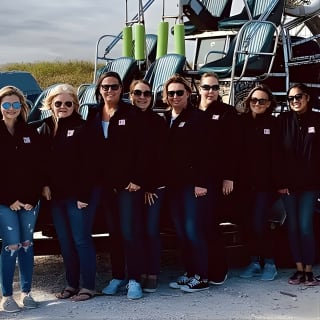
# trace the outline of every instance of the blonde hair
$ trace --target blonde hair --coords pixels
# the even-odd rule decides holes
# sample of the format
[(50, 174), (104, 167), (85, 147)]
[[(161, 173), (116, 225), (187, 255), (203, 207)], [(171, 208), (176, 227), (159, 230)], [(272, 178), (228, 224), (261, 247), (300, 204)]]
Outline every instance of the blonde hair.
[(15, 95), (18, 97), (21, 104), (21, 111), (18, 117), (18, 119), (22, 119), (25, 122), (27, 122), (27, 119), (29, 111), (29, 107), (26, 101), (26, 99), (22, 91), (16, 87), (14, 86), (5, 86), (0, 89), (0, 103), (1, 103), (3, 98), (7, 96), (10, 96)]
[(54, 132), (55, 134), (58, 128), (58, 120), (55, 114), (52, 110), (53, 110), (53, 99), (57, 96), (61, 94), (68, 94), (72, 97), (74, 109), (75, 112), (79, 113), (80, 103), (79, 105), (79, 100), (77, 95), (77, 91), (72, 85), (68, 84), (59, 84), (52, 88), (51, 90), (45, 98), (42, 103), (42, 108), (41, 106), (40, 110), (51, 110), (52, 112), (52, 118), (54, 122)]

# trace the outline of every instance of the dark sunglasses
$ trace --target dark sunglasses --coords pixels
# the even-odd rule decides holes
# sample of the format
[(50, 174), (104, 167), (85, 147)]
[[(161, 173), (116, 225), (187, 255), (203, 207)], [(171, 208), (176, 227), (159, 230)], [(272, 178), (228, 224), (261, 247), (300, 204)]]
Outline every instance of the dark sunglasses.
[(169, 97), (174, 97), (176, 95), (180, 97), (184, 95), (185, 90), (178, 90), (176, 91), (168, 91), (167, 93)]
[(258, 105), (264, 105), (270, 100), (265, 99), (251, 98), (250, 101), (250, 103), (255, 105), (256, 104), (258, 103)]
[(210, 91), (211, 88), (213, 91), (217, 91), (221, 88), (220, 87), (218, 84), (210, 86), (211, 85), (207, 85), (205, 84), (200, 86), (203, 90), (208, 91)]
[(54, 104), (55, 107), (58, 108), (59, 108), (63, 105), (64, 105), (69, 108), (71, 108), (73, 106), (73, 102), (71, 101), (64, 101), (66, 102), (59, 101), (55, 101)]
[(120, 85), (119, 84), (115, 84), (107, 85), (109, 84), (103, 85), (102, 83), (101, 88), (105, 91), (109, 91), (110, 88), (112, 91), (115, 91), (119, 89)]
[(11, 106), (15, 109), (20, 109), (21, 107), (21, 103), (19, 102), (15, 102), (11, 103), (9, 102), (5, 102), (1, 105), (4, 109), (8, 110)]
[(293, 96), (288, 96), (287, 99), (289, 102), (293, 102), (294, 100), (299, 101), (301, 100), (304, 95), (307, 95), (304, 93), (299, 93), (301, 94), (297, 94)]
[(147, 90), (148, 91), (143, 91), (136, 89), (138, 90), (134, 90), (133, 93), (134, 96), (139, 96), (139, 97), (143, 95), (144, 97), (148, 97), (147, 98), (152, 96), (152, 92)]

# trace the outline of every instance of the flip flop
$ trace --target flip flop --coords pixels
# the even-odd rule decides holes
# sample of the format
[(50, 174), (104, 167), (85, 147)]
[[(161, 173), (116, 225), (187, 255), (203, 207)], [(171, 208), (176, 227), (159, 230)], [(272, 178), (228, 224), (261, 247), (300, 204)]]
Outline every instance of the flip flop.
[(68, 288), (64, 288), (61, 292), (56, 294), (55, 296), (59, 299), (67, 299), (73, 297), (73, 296), (78, 294), (79, 290), (80, 289), (74, 289), (70, 288), (66, 287)]
[(76, 302), (85, 301), (90, 299), (94, 297), (96, 295), (88, 291), (81, 291), (79, 292), (75, 295), (74, 295), (69, 299)]

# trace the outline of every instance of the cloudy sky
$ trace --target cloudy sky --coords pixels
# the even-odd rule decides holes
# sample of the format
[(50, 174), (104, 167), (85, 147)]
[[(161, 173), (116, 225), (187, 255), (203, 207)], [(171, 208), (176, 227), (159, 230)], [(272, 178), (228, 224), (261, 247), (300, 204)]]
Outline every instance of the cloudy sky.
[[(81, 60), (94, 61), (97, 41), (102, 34), (118, 35), (125, 25), (126, 12), (125, 7), (126, 0), (56, 0), (52, 1), (46, 0), (42, 1), (36, 0), (5, 0), (1, 2), (0, 37), (1, 48), (0, 53), (0, 64), (15, 62), (26, 62), (66, 60)], [(161, 20), (163, 10), (162, 6), (163, 0), (156, 0), (145, 14), (146, 33), (156, 33), (158, 25)], [(178, 15), (177, 0), (165, 0), (165, 15)], [(138, 0), (128, 0), (128, 18), (131, 19), (138, 11)], [(99, 48), (106, 48), (103, 42)], [(240, 10), (236, 6), (233, 11)], [(236, 1), (239, 7), (240, 0)], [(173, 24), (172, 18), (169, 22)]]

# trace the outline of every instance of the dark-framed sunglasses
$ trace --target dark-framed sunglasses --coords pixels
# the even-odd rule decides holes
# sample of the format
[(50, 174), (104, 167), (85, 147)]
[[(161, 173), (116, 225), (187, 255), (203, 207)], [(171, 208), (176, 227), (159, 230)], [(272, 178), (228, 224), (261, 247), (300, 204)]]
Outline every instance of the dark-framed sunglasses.
[(176, 95), (180, 97), (184, 95), (185, 90), (178, 90), (176, 91), (168, 91), (167, 93), (169, 97), (174, 97)]
[(59, 101), (55, 101), (54, 104), (55, 107), (58, 108), (62, 107), (62, 105), (64, 105), (68, 108), (71, 108), (73, 106), (73, 102), (71, 101), (64, 101), (66, 102)]
[(113, 91), (117, 91), (120, 87), (120, 85), (118, 84), (102, 84), (101, 87), (103, 91), (109, 91), (110, 88)]
[(204, 84), (200, 86), (202, 89), (206, 91), (210, 91), (211, 88), (213, 91), (217, 91), (221, 88), (220, 87), (218, 84), (214, 85), (210, 85)]
[(134, 96), (138, 96), (139, 97), (143, 95), (143, 96), (148, 98), (152, 96), (152, 92), (148, 90), (146, 91), (144, 91), (137, 89), (132, 92)]
[(255, 98), (251, 98), (250, 101), (251, 104), (256, 105), (258, 102), (258, 105), (264, 105), (270, 100), (266, 99), (261, 99)]
[(304, 93), (300, 93), (298, 94), (297, 94), (293, 96), (288, 96), (287, 98), (288, 102), (293, 102), (294, 100), (299, 101), (301, 100), (304, 95), (307, 95)]
[(19, 102), (11, 102), (13, 103), (7, 102), (5, 102), (1, 104), (2, 107), (7, 110), (10, 109), (11, 106), (15, 109), (17, 110), (21, 108), (21, 103)]

